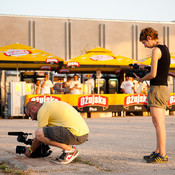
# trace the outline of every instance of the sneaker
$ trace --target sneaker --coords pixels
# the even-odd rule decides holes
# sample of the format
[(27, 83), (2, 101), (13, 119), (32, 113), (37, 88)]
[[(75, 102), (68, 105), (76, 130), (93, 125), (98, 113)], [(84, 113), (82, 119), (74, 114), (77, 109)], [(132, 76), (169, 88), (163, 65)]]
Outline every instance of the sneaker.
[(168, 157), (166, 154), (165, 157), (163, 157), (159, 154), (156, 154), (158, 155), (154, 157), (147, 160), (147, 163), (164, 163), (168, 162)]
[(152, 158), (156, 156), (157, 156), (158, 153), (154, 152), (153, 151), (150, 155), (146, 156), (143, 157), (143, 159), (147, 160)]
[(58, 159), (57, 157), (56, 160), (62, 163), (63, 164), (67, 164), (71, 162), (79, 155), (79, 151), (74, 147), (72, 147), (73, 149), (71, 151), (63, 150), (63, 152)]
[(74, 147), (73, 146), (71, 151), (62, 150), (64, 151), (62, 151), (63, 153), (59, 156), (61, 157), (55, 159), (58, 161), (60, 161), (64, 160), (65, 156), (69, 153), (74, 151), (76, 148)]

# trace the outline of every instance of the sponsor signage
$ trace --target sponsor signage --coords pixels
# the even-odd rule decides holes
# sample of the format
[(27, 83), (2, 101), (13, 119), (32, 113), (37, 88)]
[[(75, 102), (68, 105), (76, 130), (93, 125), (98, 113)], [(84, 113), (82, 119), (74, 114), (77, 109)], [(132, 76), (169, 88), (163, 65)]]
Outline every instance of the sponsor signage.
[(143, 94), (139, 94), (137, 95), (130, 95), (125, 97), (124, 101), (124, 105), (125, 107), (127, 106), (136, 105), (140, 105), (138, 104), (143, 105), (148, 105), (147, 96), (148, 95)]
[(90, 74), (86, 74), (85, 77), (90, 78), (92, 78), (92, 75)]
[(48, 101), (61, 101), (61, 98), (56, 96), (44, 95), (40, 95), (38, 96), (34, 96), (30, 98), (29, 97), (29, 101), (35, 101), (40, 103), (44, 103)]
[(78, 100), (78, 108), (81, 108), (89, 106), (99, 106), (103, 107), (104, 110), (108, 108), (108, 97), (103, 96), (99, 95), (88, 95), (86, 96), (81, 96)]
[(67, 67), (79, 67), (79, 62), (67, 62)]
[[(36, 101), (42, 103), (49, 101), (64, 101), (68, 103), (74, 107), (80, 112), (120, 112), (124, 110), (125, 111), (148, 111), (147, 106), (148, 104), (147, 99), (147, 95), (145, 94), (108, 94), (107, 96), (104, 94), (96, 94), (82, 95), (84, 94), (77, 96), (78, 95), (69, 94), (65, 96), (65, 94), (58, 94), (50, 95), (52, 94), (49, 94), (45, 95), (27, 95), (26, 102), (32, 101)], [(173, 110), (175, 110), (175, 94), (171, 94), (168, 103), (168, 109)], [(116, 100), (111, 100), (111, 98), (118, 98), (116, 102)]]
[(54, 58), (48, 58), (48, 60), (47, 58), (45, 62), (48, 63), (58, 63), (60, 61), (58, 59)]
[(115, 71), (116, 74), (122, 72), (118, 69), (116, 70)]
[(31, 51), (27, 50), (10, 50), (5, 52), (4, 51), (4, 55), (9, 56), (22, 56), (27, 55), (33, 53)]
[(168, 106), (175, 105), (175, 95), (170, 95), (170, 98), (168, 102)]
[(45, 65), (44, 65), (40, 67), (40, 70), (51, 70), (51, 66)]
[(169, 73), (167, 74), (175, 77), (175, 73), (173, 72), (167, 72)]
[(59, 69), (59, 73), (69, 73), (70, 71), (71, 70), (67, 69), (62, 68), (64, 69)]
[(110, 60), (115, 59), (115, 57), (107, 55), (96, 55), (89, 58), (94, 61), (106, 61)]

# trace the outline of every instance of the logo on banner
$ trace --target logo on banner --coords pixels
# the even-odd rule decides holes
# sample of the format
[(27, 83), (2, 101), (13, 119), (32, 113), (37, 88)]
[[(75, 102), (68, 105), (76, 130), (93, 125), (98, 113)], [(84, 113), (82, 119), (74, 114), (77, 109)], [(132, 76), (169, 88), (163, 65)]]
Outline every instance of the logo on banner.
[(51, 66), (45, 65), (44, 65), (40, 67), (40, 70), (51, 70)]
[(27, 50), (10, 50), (5, 52), (4, 51), (4, 55), (9, 56), (22, 56), (27, 55), (33, 53), (31, 51)]
[(175, 77), (175, 73), (173, 72), (167, 72), (169, 73), (167, 74)]
[(171, 95), (169, 101), (168, 102), (168, 106), (170, 106), (175, 105), (175, 95)]
[(35, 101), (40, 103), (44, 103), (50, 101), (61, 101), (61, 98), (54, 96), (45, 95), (41, 95), (39, 96), (34, 96), (30, 98), (29, 97), (29, 101)]
[(89, 58), (94, 61), (106, 61), (110, 60), (115, 59), (115, 57), (106, 55), (96, 55)]
[(79, 62), (67, 62), (67, 67), (79, 67)]
[(124, 100), (124, 107), (126, 108), (127, 106), (136, 105), (140, 105), (138, 104), (143, 105), (148, 105), (147, 96), (148, 95), (142, 94), (137, 94), (139, 95), (134, 95), (126, 96)]
[(116, 74), (121, 72), (122, 71), (118, 69), (116, 70), (115, 71)]
[(67, 69), (62, 68), (64, 69), (59, 69), (59, 73), (69, 73), (70, 71), (71, 70)]
[(78, 100), (78, 108), (82, 108), (88, 106), (102, 106), (104, 111), (106, 109), (108, 108), (108, 97), (103, 96), (99, 95), (88, 95), (86, 96), (81, 96)]
[(48, 63), (58, 63), (60, 61), (58, 59), (54, 58), (48, 58), (48, 60), (47, 58), (45, 62)]

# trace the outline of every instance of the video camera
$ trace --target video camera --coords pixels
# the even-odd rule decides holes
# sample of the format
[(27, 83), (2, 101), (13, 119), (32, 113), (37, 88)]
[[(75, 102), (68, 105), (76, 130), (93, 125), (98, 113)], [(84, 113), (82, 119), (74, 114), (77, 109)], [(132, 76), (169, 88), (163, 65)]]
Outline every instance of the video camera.
[(134, 74), (132, 73), (134, 73), (141, 78), (143, 77), (150, 72), (151, 68), (150, 66), (145, 66), (144, 69), (140, 69), (138, 64), (130, 64), (128, 65), (132, 68), (127, 70), (126, 71), (126, 76), (135, 78)]
[[(43, 143), (41, 143), (41, 145), (33, 152), (32, 153), (30, 157), (33, 158), (46, 157), (48, 156), (53, 152), (51, 151), (49, 146)], [(16, 132), (8, 132), (8, 135), (14, 136), (18, 136), (17, 139), (18, 142), (21, 142), (27, 145), (32, 145), (33, 139), (27, 139), (28, 135), (32, 135), (32, 133)], [(24, 146), (16, 146), (16, 153), (19, 154), (25, 154), (26, 150), (26, 147)]]

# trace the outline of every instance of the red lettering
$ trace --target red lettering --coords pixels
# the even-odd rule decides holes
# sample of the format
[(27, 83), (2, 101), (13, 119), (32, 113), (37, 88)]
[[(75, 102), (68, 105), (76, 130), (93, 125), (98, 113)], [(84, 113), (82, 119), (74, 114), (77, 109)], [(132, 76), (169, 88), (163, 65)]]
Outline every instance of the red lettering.
[(5, 52), (4, 51), (4, 55), (9, 56), (20, 56), (25, 55), (33, 53), (32, 52), (28, 50), (10, 50)]
[(79, 67), (79, 62), (67, 62), (67, 67), (69, 67), (74, 66)]
[(168, 102), (168, 106), (174, 105), (175, 103), (175, 95), (171, 95), (169, 101)]
[(137, 95), (134, 95), (126, 96), (124, 100), (124, 106), (135, 105), (136, 104), (140, 104), (147, 105), (148, 104), (147, 99), (147, 95), (141, 94)]
[(48, 101), (61, 101), (61, 98), (60, 97), (52, 96), (45, 95), (42, 95), (38, 96), (34, 96), (30, 98), (29, 97), (29, 101), (36, 101), (40, 103), (44, 103)]
[(58, 63), (60, 61), (58, 59), (54, 58), (48, 58), (47, 60), (46, 58), (46, 63)]
[(96, 105), (94, 106), (99, 106), (108, 107), (108, 97), (103, 96), (99, 95), (89, 95), (87, 96), (83, 96), (78, 99), (78, 108), (83, 108), (81, 107)]

